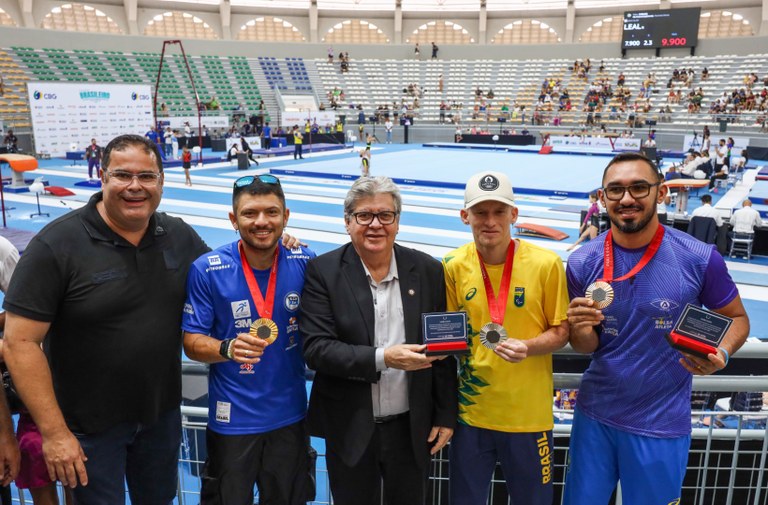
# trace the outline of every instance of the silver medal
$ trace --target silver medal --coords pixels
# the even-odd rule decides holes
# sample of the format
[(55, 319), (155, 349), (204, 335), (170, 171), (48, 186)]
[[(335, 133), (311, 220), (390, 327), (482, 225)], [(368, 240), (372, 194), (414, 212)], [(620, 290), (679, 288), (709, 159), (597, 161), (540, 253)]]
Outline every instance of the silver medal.
[(492, 322), (484, 325), (481, 329), (479, 337), (482, 345), (492, 350), (498, 345), (508, 338), (506, 330), (500, 325)]

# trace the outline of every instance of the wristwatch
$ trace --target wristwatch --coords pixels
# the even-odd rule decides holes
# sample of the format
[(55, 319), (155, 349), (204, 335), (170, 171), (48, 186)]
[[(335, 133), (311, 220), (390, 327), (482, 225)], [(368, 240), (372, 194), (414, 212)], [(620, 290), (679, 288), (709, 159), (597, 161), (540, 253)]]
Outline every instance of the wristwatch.
[(219, 353), (223, 358), (228, 359), (232, 359), (228, 352), (231, 345), (234, 339), (227, 339), (223, 341), (222, 342), (220, 346)]

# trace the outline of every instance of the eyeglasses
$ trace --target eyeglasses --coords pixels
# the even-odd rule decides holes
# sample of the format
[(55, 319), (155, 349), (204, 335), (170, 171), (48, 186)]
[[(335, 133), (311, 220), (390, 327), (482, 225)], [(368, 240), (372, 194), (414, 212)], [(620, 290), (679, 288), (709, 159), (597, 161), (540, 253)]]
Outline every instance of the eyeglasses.
[(651, 188), (658, 186), (662, 183), (658, 182), (653, 184), (642, 182), (644, 183), (636, 183), (629, 186), (610, 186), (602, 188), (607, 199), (613, 201), (618, 201), (622, 199), (627, 191), (628, 191), (631, 197), (637, 200), (647, 197), (650, 193)]
[(356, 212), (351, 214), (354, 218), (357, 224), (362, 225), (370, 225), (373, 221), (375, 217), (379, 222), (382, 225), (389, 225), (394, 223), (398, 213), (393, 211), (384, 211), (376, 213), (364, 211), (360, 212)]
[(234, 190), (241, 190), (253, 184), (257, 181), (266, 184), (274, 184), (280, 186), (280, 181), (276, 176), (269, 174), (261, 174), (263, 175), (251, 176), (245, 176), (237, 179), (234, 183)]
[(153, 186), (157, 184), (162, 174), (163, 173), (149, 172), (132, 173), (125, 171), (121, 171), (106, 171), (110, 178), (114, 180), (116, 184), (126, 186), (131, 184), (135, 177), (138, 181), (141, 186)]

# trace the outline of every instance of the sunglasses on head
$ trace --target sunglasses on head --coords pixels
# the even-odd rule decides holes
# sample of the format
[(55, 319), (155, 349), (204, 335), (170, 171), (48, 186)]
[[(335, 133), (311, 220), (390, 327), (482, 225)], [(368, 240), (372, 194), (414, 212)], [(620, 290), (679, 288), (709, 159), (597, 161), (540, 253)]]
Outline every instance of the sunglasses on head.
[(238, 179), (234, 182), (234, 192), (236, 193), (256, 183), (260, 183), (267, 184), (276, 185), (280, 186), (280, 181), (276, 176), (269, 174), (264, 174), (256, 176), (245, 176)]

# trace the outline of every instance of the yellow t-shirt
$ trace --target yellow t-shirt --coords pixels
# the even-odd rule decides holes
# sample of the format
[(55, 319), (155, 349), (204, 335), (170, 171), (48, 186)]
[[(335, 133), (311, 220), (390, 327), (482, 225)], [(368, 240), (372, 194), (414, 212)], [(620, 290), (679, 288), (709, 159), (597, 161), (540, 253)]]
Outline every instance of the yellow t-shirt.
[(299, 145), (303, 143), (303, 137), (301, 133), (297, 131), (295, 131), (293, 135), (294, 135), (294, 143), (295, 145)]
[[(470, 354), (460, 357), (459, 397), (459, 421), (470, 426), (506, 432), (532, 432), (550, 430), (553, 426), (552, 402), (553, 392), (552, 363), (551, 355), (532, 356), (516, 364), (505, 361), (480, 343), (479, 332), (491, 319), (476, 248), (473, 241), (449, 253), (443, 259), (445, 275), (448, 311), (466, 311), (468, 316)], [(569, 301), (563, 263), (556, 253), (521, 240), (516, 248), (504, 323), (508, 337), (523, 340), (534, 338), (550, 327), (559, 325), (567, 318), (566, 313)], [(486, 265), (496, 297), (498, 297), (503, 265)]]

